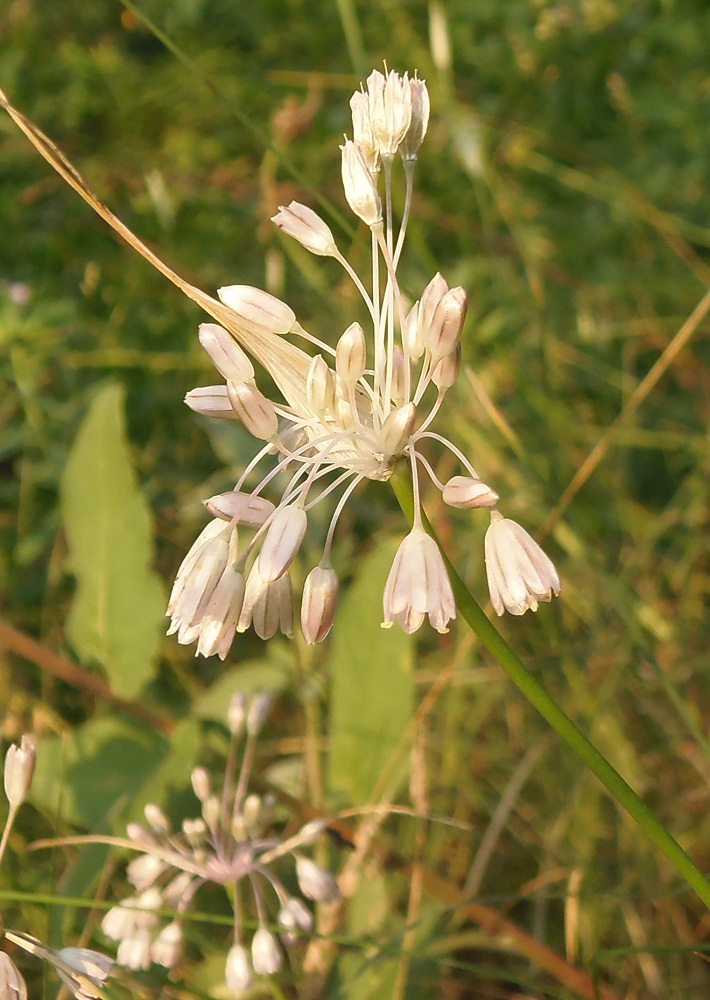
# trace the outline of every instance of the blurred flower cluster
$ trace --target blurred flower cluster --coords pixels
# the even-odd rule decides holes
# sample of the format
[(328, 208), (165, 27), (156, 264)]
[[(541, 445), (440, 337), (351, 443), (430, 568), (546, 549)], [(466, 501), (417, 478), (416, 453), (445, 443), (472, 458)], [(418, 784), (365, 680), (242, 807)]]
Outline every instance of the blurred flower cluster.
[[(78, 1000), (87, 1000), (104, 996), (102, 988), (114, 965), (109, 956), (87, 948), (68, 947), (57, 950), (50, 948), (33, 936), (23, 932), (3, 928), (0, 922), (0, 937), (45, 961), (53, 967), (63, 983)], [(0, 842), (0, 863), (3, 857), (18, 810), (29, 794), (36, 763), (36, 753), (33, 738), (24, 735), (19, 746), (12, 744), (5, 757), (4, 772), (4, 788), (9, 807), (8, 815)], [(27, 1000), (27, 986), (23, 976), (6, 951), (0, 951), (0, 1000)]]
[[(280, 208), (272, 221), (313, 254), (337, 260), (362, 296), (369, 332), (354, 320), (332, 346), (305, 331), (288, 305), (259, 288), (235, 284), (218, 290), (230, 330), (212, 322), (200, 326), (199, 340), (224, 382), (190, 391), (185, 400), (194, 411), (213, 418), (239, 420), (262, 444), (232, 490), (204, 501), (212, 517), (181, 564), (169, 601), (170, 631), (184, 644), (197, 643), (197, 653), (226, 657), (236, 634), (251, 627), (263, 638), (294, 629), (294, 605), (289, 569), (306, 534), (309, 510), (328, 497), (334, 509), (319, 562), (306, 577), (300, 611), (302, 633), (309, 644), (323, 640), (333, 624), (339, 585), (330, 557), (336, 527), (348, 498), (363, 480), (388, 481), (398, 463), (408, 463), (413, 484), (414, 514), (412, 529), (399, 547), (383, 596), (383, 626), (397, 623), (410, 634), (427, 619), (441, 633), (457, 615), (453, 592), (439, 547), (424, 529), (420, 497), (420, 479), (428, 478), (452, 508), (491, 510), (485, 555), (491, 599), (496, 613), (522, 614), (561, 590), (555, 566), (525, 531), (495, 510), (499, 497), (456, 446), (432, 429), (446, 394), (458, 377), (461, 360), (461, 335), (467, 308), (466, 292), (436, 273), (413, 304), (407, 302), (396, 278), (410, 215), (415, 164), (429, 124), (429, 97), (424, 80), (375, 71), (351, 100), (353, 136), (341, 146), (343, 188), (349, 207), (371, 231), (372, 267), (365, 283), (338, 249), (330, 228), (313, 209), (296, 202)], [(434, 445), (450, 451), (460, 465), (460, 473), (441, 483), (428, 453)], [(252, 358), (268, 371), (284, 399), (272, 402), (257, 388)], [(399, 159), (404, 183), (403, 211), (398, 225), (394, 219), (393, 177)], [(268, 459), (272, 465), (255, 488), (247, 488), (255, 468)], [(287, 339), (287, 334), (306, 342), (308, 352)], [(278, 476), (280, 494), (270, 500)]]
[[(133, 969), (147, 969), (153, 962), (172, 969), (181, 961), (184, 945), (183, 921), (199, 889), (209, 884), (225, 888), (234, 916), (232, 940), (226, 959), (225, 980), (228, 991), (238, 995), (252, 985), (255, 975), (271, 975), (281, 969), (284, 948), (293, 945), (298, 933), (312, 930), (312, 914), (302, 898), (322, 902), (334, 901), (340, 894), (334, 878), (303, 853), (325, 827), (319, 820), (307, 824), (286, 840), (272, 832), (273, 802), (248, 791), (256, 743), (271, 705), (267, 695), (258, 695), (249, 700), (237, 693), (229, 705), (227, 720), (230, 733), (230, 748), (220, 790), (216, 791), (206, 770), (199, 767), (192, 771), (192, 786), (201, 808), (199, 817), (185, 820), (175, 833), (163, 812), (152, 803), (145, 808), (146, 824), (129, 823), (125, 844), (140, 853), (128, 864), (127, 877), (136, 893), (108, 911), (100, 924), (105, 935), (118, 942), (117, 963)], [(301, 897), (288, 890), (273, 866), (290, 858)], [(175, 916), (168, 922), (161, 921), (159, 910), (171, 910)], [(278, 935), (270, 928), (273, 913)], [(256, 922), (257, 930), (252, 934), (246, 928)], [(236, 760), (243, 740), (241, 761)]]

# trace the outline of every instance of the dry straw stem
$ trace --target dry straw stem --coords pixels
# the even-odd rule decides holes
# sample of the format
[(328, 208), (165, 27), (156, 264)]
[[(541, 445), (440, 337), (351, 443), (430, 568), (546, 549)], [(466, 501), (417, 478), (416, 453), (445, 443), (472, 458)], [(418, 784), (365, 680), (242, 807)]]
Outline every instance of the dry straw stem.
[(579, 468), (562, 495), (559, 501), (541, 527), (540, 536), (544, 538), (556, 525), (564, 511), (577, 493), (593, 474), (623, 430), (643, 402), (652, 391), (686, 345), (710, 310), (710, 289), (703, 297), (645, 376), (630, 396), (621, 412), (607, 429)]

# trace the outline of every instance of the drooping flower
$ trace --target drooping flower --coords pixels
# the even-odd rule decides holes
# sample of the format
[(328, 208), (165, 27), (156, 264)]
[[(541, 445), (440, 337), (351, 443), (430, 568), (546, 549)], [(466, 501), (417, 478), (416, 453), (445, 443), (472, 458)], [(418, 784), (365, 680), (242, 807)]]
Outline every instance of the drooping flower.
[[(426, 618), (442, 633), (457, 613), (446, 569), (434, 540), (425, 533), (419, 499), (422, 473), (441, 491), (444, 503), (459, 509), (495, 508), (499, 495), (481, 479), (459, 448), (430, 428), (461, 366), (461, 334), (466, 315), (467, 293), (436, 273), (410, 308), (396, 278), (411, 208), (414, 168), (429, 122), (429, 98), (425, 81), (375, 70), (351, 100), (353, 136), (340, 147), (345, 201), (372, 233), (373, 259), (368, 288), (341, 253), (328, 226), (313, 209), (295, 202), (279, 208), (273, 223), (315, 255), (332, 257), (342, 266), (363, 299), (369, 319), (369, 334), (358, 321), (351, 323), (334, 344), (325, 343), (305, 330), (287, 304), (259, 289), (236, 284), (218, 289), (219, 302), (204, 296), (206, 308), (218, 322), (201, 325), (200, 341), (225, 383), (191, 390), (185, 400), (195, 411), (212, 418), (238, 420), (263, 444), (230, 492), (204, 501), (213, 518), (189, 551), (178, 573), (167, 610), (180, 643), (196, 642), (198, 654), (226, 656), (235, 634), (252, 627), (261, 638), (292, 631), (294, 612), (289, 568), (298, 555), (314, 505), (332, 497), (333, 513), (318, 566), (307, 575), (300, 616), (303, 635), (309, 643), (323, 640), (333, 624), (338, 587), (330, 556), (337, 523), (350, 495), (363, 480), (388, 481), (398, 463), (407, 463), (411, 471), (415, 508), (412, 530), (397, 554), (384, 597), (384, 623), (415, 632)], [(460, 471), (441, 484), (427, 454), (434, 444), (448, 450), (460, 464)], [(404, 166), (404, 206), (399, 229), (394, 225), (392, 187), (396, 154)], [(251, 358), (268, 371), (283, 398), (271, 401), (258, 389)], [(253, 489), (248, 488), (256, 467), (270, 459), (273, 465)], [(268, 498), (278, 475), (286, 484), (274, 503)], [(298, 337), (308, 350), (290, 341)]]
[(500, 617), (506, 610), (513, 615), (522, 615), (528, 610), (537, 611), (538, 601), (549, 601), (560, 592), (561, 587), (557, 571), (549, 558), (527, 532), (515, 521), (502, 517), (499, 512), (493, 511), (485, 539), (485, 560), (491, 598), (494, 609)]

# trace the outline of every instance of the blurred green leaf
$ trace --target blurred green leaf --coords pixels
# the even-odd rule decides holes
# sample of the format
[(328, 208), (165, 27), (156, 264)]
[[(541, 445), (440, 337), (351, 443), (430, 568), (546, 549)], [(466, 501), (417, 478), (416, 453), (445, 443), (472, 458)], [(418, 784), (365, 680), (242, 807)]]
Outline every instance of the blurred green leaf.
[(138, 488), (127, 443), (123, 406), (124, 391), (119, 385), (108, 384), (95, 396), (70, 454), (62, 480), (62, 510), (71, 567), (78, 585), (66, 626), (69, 640), (83, 663), (99, 663), (107, 673), (114, 692), (126, 698), (135, 697), (153, 675), (164, 616), (164, 594), (159, 578), (149, 567), (152, 556), (152, 534), (149, 509)]
[(54, 737), (38, 742), (37, 767), (33, 781), (32, 796), (35, 803), (71, 823), (91, 829), (106, 825), (132, 801), (144, 784), (165, 759), (169, 746), (164, 739), (127, 720), (116, 718), (107, 718), (85, 723), (66, 737)]
[(378, 779), (412, 717), (414, 694), (411, 673), (412, 641), (398, 628), (385, 630), (378, 627), (382, 617), (382, 592), (398, 543), (390, 542), (381, 545), (364, 561), (338, 612), (337, 626), (333, 633), (330, 734), (329, 781), (332, 790), (346, 793), (350, 801), (362, 803), (371, 795)]

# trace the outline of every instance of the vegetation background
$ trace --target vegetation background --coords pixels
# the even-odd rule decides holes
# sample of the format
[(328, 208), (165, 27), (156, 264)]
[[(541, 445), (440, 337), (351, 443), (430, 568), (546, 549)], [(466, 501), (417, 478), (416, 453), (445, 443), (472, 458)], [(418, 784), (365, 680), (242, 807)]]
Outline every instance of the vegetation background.
[[(536, 676), (640, 794), (703, 869), (710, 869), (710, 673), (708, 669), (710, 324), (705, 312), (686, 323), (710, 284), (710, 8), (701, 0), (447, 0), (434, 4), (402, 0), (125, 1), (6, 0), (0, 11), (0, 87), (63, 148), (104, 201), (184, 276), (206, 290), (234, 282), (257, 284), (288, 300), (308, 329), (331, 342), (352, 320), (352, 295), (337, 269), (287, 245), (267, 219), (294, 196), (321, 208), (352, 260), (364, 262), (370, 246), (343, 211), (337, 143), (350, 130), (348, 96), (375, 66), (420, 72), (430, 87), (433, 120), (420, 160), (403, 284), (416, 295), (437, 269), (470, 292), (462, 375), (442, 414), (446, 429), (503, 497), (502, 508), (541, 538), (559, 566), (565, 589), (558, 603), (500, 626)], [(332, 638), (320, 649), (244, 636), (224, 666), (161, 638), (165, 590), (204, 519), (199, 499), (230, 487), (253, 448), (247, 433), (202, 421), (181, 404), (184, 391), (213, 379), (195, 336), (200, 313), (113, 235), (44, 163), (7, 117), (0, 119), (0, 719), (6, 739), (32, 729), (41, 739), (33, 806), (21, 815), (2, 877), (4, 919), (55, 943), (83, 937), (106, 949), (97, 926), (102, 910), (58, 903), (57, 898), (112, 900), (121, 894), (121, 860), (101, 850), (24, 853), (31, 840), (71, 832), (119, 832), (153, 800), (177, 819), (190, 814), (189, 770), (198, 759), (218, 768), (225, 745), (224, 707), (231, 690), (267, 687), (278, 697), (260, 760), (260, 781), (327, 811), (394, 801), (461, 825), (389, 815), (373, 837), (353, 899), (336, 927), (320, 926), (339, 946), (321, 953), (327, 998), (705, 997), (710, 987), (707, 913), (655, 850), (526, 702), (462, 624), (442, 639), (423, 630), (412, 639), (380, 632), (380, 586), (405, 522), (388, 490), (367, 488), (342, 524), (335, 556), (345, 592)], [(199, 997), (213, 989), (221, 941), (196, 925), (190, 955), (172, 981), (156, 969), (142, 979), (153, 995)], [(482, 519), (429, 505), (428, 510), (453, 561), (483, 601)], [(264, 987), (266, 997), (304, 996), (321, 979), (301, 973), (297, 953), (291, 973)], [(347, 849), (323, 844), (321, 857), (334, 871), (350, 861)], [(314, 532), (296, 570), (304, 575), (320, 554)], [(54, 988), (34, 979), (35, 997)], [(98, 607), (107, 580), (110, 605)]]

